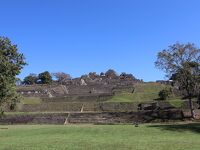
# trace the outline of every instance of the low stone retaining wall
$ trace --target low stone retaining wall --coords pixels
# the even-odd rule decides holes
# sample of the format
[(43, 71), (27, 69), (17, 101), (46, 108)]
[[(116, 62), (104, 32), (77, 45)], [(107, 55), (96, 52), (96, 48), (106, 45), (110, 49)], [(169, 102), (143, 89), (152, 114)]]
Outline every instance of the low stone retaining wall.
[(95, 111), (99, 112), (97, 111), (103, 112), (101, 111), (106, 112), (120, 112), (125, 111), (129, 112), (133, 111), (137, 111), (138, 107), (138, 103), (122, 102), (111, 102), (107, 103), (87, 103), (83, 104), (83, 111)]
[(55, 102), (49, 102), (49, 103), (33, 104), (35, 105), (30, 104), (26, 104), (21, 107), (18, 111), (23, 112), (56, 112), (54, 111), (63, 112), (63, 111), (66, 112), (76, 111), (80, 112), (81, 110), (82, 104), (80, 103), (71, 103)]
[(41, 113), (39, 114), (17, 114), (9, 115), (5, 115), (0, 118), (0, 124), (63, 124), (68, 114), (64, 113)]
[(184, 114), (182, 110), (174, 109), (170, 110), (149, 111), (131, 112), (100, 112), (70, 113), (49, 113), (17, 114), (10, 114), (6, 115), (1, 118), (0, 119), (0, 124), (58, 124), (79, 123), (86, 123), (101, 124), (105, 124), (126, 123), (132, 123), (137, 122), (141, 123), (154, 122), (159, 122), (173, 120), (182, 120), (188, 118), (188, 116), (184, 116)]
[[(126, 102), (49, 102), (37, 104), (25, 104), (18, 107), (14, 110), (12, 111), (23, 112), (127, 112), (138, 111), (138, 109), (145, 110), (163, 110), (176, 109), (180, 109), (184, 110), (189, 109), (189, 105), (187, 101), (184, 101), (181, 107), (177, 108), (168, 102), (149, 102), (144, 103)], [(195, 109), (198, 109), (198, 105), (194, 102)], [(5, 110), (9, 112), (9, 108), (5, 109)]]
[(25, 104), (20, 107), (17, 111), (24, 112), (56, 112), (54, 111), (63, 112), (75, 112), (73, 111), (80, 112), (80, 111), (87, 112), (87, 111), (106, 112), (110, 111), (112, 112), (131, 111), (137, 111), (138, 103), (131, 103), (127, 102), (117, 103), (113, 102), (105, 103), (88, 103), (90, 102), (84, 103), (77, 103), (59, 102), (47, 102), (49, 103), (33, 104)]

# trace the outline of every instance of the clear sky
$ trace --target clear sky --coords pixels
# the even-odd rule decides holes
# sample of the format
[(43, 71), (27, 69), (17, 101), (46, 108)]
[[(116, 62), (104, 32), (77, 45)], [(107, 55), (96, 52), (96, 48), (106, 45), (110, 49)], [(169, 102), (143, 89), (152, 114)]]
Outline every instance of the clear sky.
[(25, 67), (20, 75), (21, 78), (31, 73), (39, 73), (47, 70), (51, 72), (55, 72), (62, 71), (70, 74), (75, 77), (94, 71), (98, 73), (105, 71), (111, 68), (115, 70), (119, 73), (124, 72), (131, 73), (138, 78), (148, 81), (152, 81), (164, 78), (164, 73), (158, 70), (154, 66), (157, 52), (178, 41), (183, 43), (192, 42), (200, 47), (200, 0), (0, 0), (1, 15), (0, 24), (0, 36), (8, 36), (14, 43), (18, 45), (19, 50), (24, 54), (29, 65)]

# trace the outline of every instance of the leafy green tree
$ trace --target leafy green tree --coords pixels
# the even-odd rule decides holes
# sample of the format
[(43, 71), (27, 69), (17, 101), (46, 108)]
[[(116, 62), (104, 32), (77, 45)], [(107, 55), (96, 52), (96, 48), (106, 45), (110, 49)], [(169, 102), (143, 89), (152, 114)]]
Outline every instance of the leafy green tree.
[(182, 92), (183, 90), (183, 95), (186, 97), (192, 98), (193, 97), (197, 97), (199, 95), (200, 87), (200, 68), (199, 70), (200, 65), (196, 62), (187, 62), (183, 64), (183, 68), (179, 69), (175, 75), (173, 77), (174, 81), (177, 81), (179, 87)]
[(53, 80), (52, 81), (52, 76), (51, 75), (48, 71), (44, 71), (46, 72), (41, 73), (38, 75), (38, 79), (39, 79), (41, 84), (51, 84)]
[(19, 96), (16, 91), (16, 83), (17, 79), (16, 76), (19, 75), (20, 72), (25, 65), (26, 65), (24, 55), (18, 52), (18, 50), (17, 45), (13, 45), (9, 39), (5, 37), (0, 37), (0, 110), (1, 114), (3, 112), (3, 108), (8, 104), (13, 108), (18, 100), (19, 100)]
[(199, 72), (200, 56), (200, 49), (198, 49), (195, 45), (190, 43), (186, 44), (182, 44), (178, 43), (172, 45), (167, 49), (165, 49), (158, 53), (157, 58), (157, 60), (154, 65), (160, 69), (165, 71), (167, 76), (174, 80), (174, 81), (179, 88), (185, 95), (187, 97), (188, 97), (189, 102), (192, 116), (194, 119), (194, 109), (192, 101), (192, 97), (194, 97), (200, 90), (200, 82), (199, 78), (200, 74)]
[(23, 84), (29, 85), (36, 84), (38, 80), (38, 78), (36, 74), (31, 74), (27, 76), (26, 76), (23, 81)]
[(16, 86), (18, 86), (22, 85), (23, 82), (22, 81), (20, 78), (16, 78)]

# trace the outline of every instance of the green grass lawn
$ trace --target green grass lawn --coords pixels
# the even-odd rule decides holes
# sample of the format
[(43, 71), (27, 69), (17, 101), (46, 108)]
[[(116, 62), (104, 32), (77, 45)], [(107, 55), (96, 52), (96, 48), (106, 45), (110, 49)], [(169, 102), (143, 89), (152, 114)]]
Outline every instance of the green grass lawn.
[(164, 125), (152, 124), (154, 125), (148, 124), (140, 125), (139, 127), (135, 127), (132, 125), (70, 125), (66, 126), (62, 125), (22, 125), (4, 126), (0, 126), (0, 150), (77, 150), (143, 150), (200, 150), (200, 124), (196, 123), (190, 124)]

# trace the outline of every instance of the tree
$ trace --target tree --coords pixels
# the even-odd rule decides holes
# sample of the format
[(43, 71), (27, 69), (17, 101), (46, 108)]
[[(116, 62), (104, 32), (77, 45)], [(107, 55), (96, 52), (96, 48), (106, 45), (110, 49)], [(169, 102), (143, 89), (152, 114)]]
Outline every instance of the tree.
[(100, 74), (101, 78), (103, 76), (105, 76), (105, 74), (106, 73), (102, 72)]
[(165, 71), (167, 77), (171, 77), (178, 86), (181, 91), (184, 92), (185, 96), (188, 97), (189, 102), (192, 116), (194, 119), (194, 110), (192, 101), (192, 97), (194, 97), (199, 91), (200, 80), (199, 79), (200, 74), (199, 74), (200, 54), (200, 49), (198, 49), (195, 45), (190, 43), (186, 44), (183, 44), (177, 43), (173, 45), (172, 45), (167, 49), (165, 49), (158, 53), (157, 57), (157, 61), (155, 62), (155, 66), (160, 69)]
[(58, 83), (63, 84), (64, 84), (71, 80), (71, 76), (70, 75), (63, 72), (55, 72), (57, 73), (52, 73), (53, 76), (57, 79)]
[(118, 76), (116, 72), (117, 71), (115, 71), (111, 69), (110, 68), (107, 72), (106, 70), (105, 76), (111, 78), (116, 78)]
[(135, 79), (133, 80), (137, 79), (131, 74), (128, 74), (124, 72), (123, 71), (120, 75), (120, 78), (123, 79)]
[(184, 96), (189, 97), (197, 97), (199, 93), (200, 85), (200, 68), (199, 70), (200, 65), (196, 62), (187, 62), (183, 64), (183, 68), (179, 69), (176, 74), (173, 74), (171, 79), (175, 80), (173, 81), (179, 81), (177, 82), (180, 89), (183, 93)]
[(91, 78), (93, 80), (99, 77), (99, 75), (95, 72), (91, 72), (88, 74), (89, 78)]
[(42, 73), (41, 72), (38, 76), (38, 80), (39, 79), (41, 84), (48, 84), (52, 83), (52, 78), (51, 74), (47, 71), (46, 71)]
[(23, 82), (22, 81), (20, 78), (16, 78), (16, 86), (18, 86), (22, 85)]
[(38, 80), (38, 76), (35, 74), (31, 74), (27, 76), (26, 76), (23, 81), (23, 84), (29, 85), (36, 84)]
[(19, 96), (16, 91), (16, 83), (17, 79), (16, 76), (19, 75), (20, 72), (25, 65), (26, 65), (24, 55), (18, 52), (18, 50), (17, 45), (13, 45), (9, 39), (5, 37), (0, 37), (0, 112), (2, 113), (5, 105), (8, 104), (10, 105), (10, 108), (13, 108), (15, 105), (18, 100), (19, 102)]

